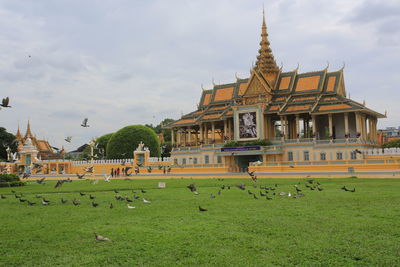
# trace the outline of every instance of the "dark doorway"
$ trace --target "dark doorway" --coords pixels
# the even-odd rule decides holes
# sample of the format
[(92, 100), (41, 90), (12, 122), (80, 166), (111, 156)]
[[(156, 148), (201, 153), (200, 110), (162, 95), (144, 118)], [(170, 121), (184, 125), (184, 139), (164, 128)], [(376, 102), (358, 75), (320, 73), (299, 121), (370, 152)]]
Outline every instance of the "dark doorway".
[(242, 172), (246, 172), (250, 162), (255, 162), (260, 160), (261, 158), (261, 156), (259, 155), (247, 155), (245, 156), (236, 156), (236, 162), (239, 167), (239, 171)]

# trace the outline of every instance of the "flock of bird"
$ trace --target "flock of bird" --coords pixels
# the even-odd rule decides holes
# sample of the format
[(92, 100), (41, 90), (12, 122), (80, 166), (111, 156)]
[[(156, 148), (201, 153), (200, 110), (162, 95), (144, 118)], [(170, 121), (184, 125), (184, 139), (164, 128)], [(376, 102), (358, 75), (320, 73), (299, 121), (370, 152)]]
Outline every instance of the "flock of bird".
[[(141, 202), (147, 205), (153, 203), (145, 196), (148, 192), (144, 189), (135, 189), (127, 189), (120, 193), (121, 190), (114, 189), (113, 192), (115, 193), (112, 199), (105, 204), (96, 201), (96, 195), (92, 192), (77, 192), (76, 196), (70, 199), (60, 198), (51, 200), (37, 193), (34, 197), (37, 201), (33, 200), (33, 194), (30, 199), (22, 193), (18, 193), (11, 189), (12, 195), (7, 195), (1, 194), (0, 199), (5, 199), (14, 196), (20, 202), (29, 206), (33, 206), (37, 205), (48, 206), (54, 205), (58, 203), (62, 205), (68, 205), (68, 203), (74, 206), (78, 206), (85, 204), (95, 208), (102, 206), (112, 210), (117, 205), (121, 205), (118, 203), (125, 203), (127, 209), (136, 209), (135, 203)], [(236, 188), (244, 193), (253, 199), (257, 200), (263, 198), (269, 201), (271, 200), (285, 197), (294, 199), (306, 196), (305, 190), (314, 191), (323, 191), (324, 189), (320, 182), (308, 179), (303, 182), (299, 182), (293, 185), (293, 191), (286, 191), (278, 190), (282, 187), (278, 184), (270, 185), (258, 185), (259, 181), (253, 179), (254, 173), (248, 173), (252, 180), (250, 185), (243, 183), (233, 185), (227, 184), (217, 185), (217, 192), (209, 194), (211, 199), (215, 199), (221, 197), (224, 193), (222, 192)], [(195, 183), (191, 183), (185, 187), (196, 196), (202, 193), (202, 190), (197, 187)], [(70, 183), (74, 181), (69, 178), (58, 180), (55, 185), (55, 189), (59, 188), (65, 183)], [(95, 237), (97, 241), (110, 241), (109, 239), (94, 232)], [(345, 185), (339, 189), (349, 192), (355, 192), (356, 188), (348, 189)], [(198, 205), (198, 212), (207, 212), (208, 208)], [(36, 183), (44, 185), (47, 180), (44, 178), (36, 180)], [(105, 175), (104, 182), (110, 182), (110, 177)], [(98, 180), (92, 180), (91, 184), (97, 184)], [(130, 197), (129, 195), (130, 190), (134, 196)], [(218, 181), (225, 181), (221, 177)]]

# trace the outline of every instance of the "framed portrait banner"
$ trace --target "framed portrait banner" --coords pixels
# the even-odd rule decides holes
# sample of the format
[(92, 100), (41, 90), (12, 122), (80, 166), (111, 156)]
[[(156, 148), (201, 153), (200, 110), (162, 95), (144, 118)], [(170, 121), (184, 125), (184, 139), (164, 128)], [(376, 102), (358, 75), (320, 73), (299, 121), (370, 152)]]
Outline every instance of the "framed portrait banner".
[(258, 138), (257, 116), (257, 112), (253, 111), (249, 111), (251, 112), (242, 112), (238, 113), (239, 126), (238, 129), (238, 135), (239, 139), (253, 139)]

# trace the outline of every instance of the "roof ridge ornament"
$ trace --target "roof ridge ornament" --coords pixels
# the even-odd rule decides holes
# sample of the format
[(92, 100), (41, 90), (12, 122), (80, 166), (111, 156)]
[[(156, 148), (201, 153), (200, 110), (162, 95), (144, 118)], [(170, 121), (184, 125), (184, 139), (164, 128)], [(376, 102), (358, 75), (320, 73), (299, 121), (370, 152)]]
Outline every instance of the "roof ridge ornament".
[(325, 71), (327, 71), (330, 65), (329, 61), (327, 61), (327, 65), (324, 70)]
[(339, 68), (339, 71), (343, 71), (345, 67), (345, 61), (343, 61), (343, 65), (342, 66), (340, 70)]
[(299, 62), (297, 62), (297, 67), (292, 71), (295, 72), (297, 73), (299, 69)]
[(212, 78), (212, 83), (214, 87), (216, 86), (215, 81), (213, 76)]

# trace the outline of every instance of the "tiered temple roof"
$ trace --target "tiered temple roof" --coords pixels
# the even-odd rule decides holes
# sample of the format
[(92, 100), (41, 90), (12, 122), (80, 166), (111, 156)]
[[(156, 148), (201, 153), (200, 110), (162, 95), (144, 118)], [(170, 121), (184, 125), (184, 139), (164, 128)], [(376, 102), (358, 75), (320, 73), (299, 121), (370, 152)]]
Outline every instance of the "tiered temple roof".
[(268, 39), (265, 21), (265, 17), (263, 16), (261, 39), (259, 53), (256, 64), (252, 70), (249, 78), (243, 79), (236, 78), (236, 82), (227, 84), (215, 85), (212, 89), (203, 90), (197, 110), (183, 116), (178, 120), (168, 125), (167, 127), (184, 127), (210, 121), (219, 121), (233, 116), (232, 107), (238, 105), (249, 105), (257, 103), (263, 103), (265, 114), (287, 115), (305, 113), (312, 115), (355, 111), (370, 114), (379, 118), (386, 117), (346, 97), (343, 69), (328, 73), (328, 67), (321, 71), (298, 73), (298, 69), (288, 72), (284, 72), (276, 65)]

